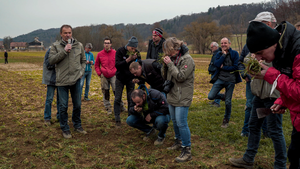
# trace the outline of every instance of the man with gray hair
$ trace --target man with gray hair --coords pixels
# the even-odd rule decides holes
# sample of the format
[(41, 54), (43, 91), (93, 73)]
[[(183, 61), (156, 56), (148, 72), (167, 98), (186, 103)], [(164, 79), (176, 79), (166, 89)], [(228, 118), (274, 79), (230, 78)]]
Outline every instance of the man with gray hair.
[[(216, 55), (219, 51), (223, 51), (222, 50), (219, 46), (217, 42), (212, 42), (210, 45), (210, 47), (212, 51), (213, 55), (210, 62), (208, 69), (209, 74), (211, 74), (211, 79), (213, 76), (213, 75), (217, 69), (216, 65), (215, 67), (214, 64)], [(220, 99), (216, 99), (213, 101), (208, 103), (211, 104), (212, 106), (219, 107), (220, 107)]]
[(81, 79), (80, 83), (81, 89), (81, 94), (82, 96), (83, 87), (85, 79), (86, 81), (85, 89), (84, 100), (89, 101), (91, 100), (88, 97), (89, 89), (91, 80), (92, 72), (92, 66), (95, 63), (93, 53), (90, 52), (92, 48), (92, 44), (91, 43), (87, 43), (85, 47), (86, 64), (85, 72), (82, 78)]

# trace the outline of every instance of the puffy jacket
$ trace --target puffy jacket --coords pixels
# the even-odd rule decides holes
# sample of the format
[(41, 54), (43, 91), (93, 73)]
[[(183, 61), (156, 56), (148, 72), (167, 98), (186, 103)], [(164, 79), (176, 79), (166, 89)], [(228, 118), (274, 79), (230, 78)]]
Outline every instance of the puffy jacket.
[[(233, 66), (223, 66), (222, 69), (226, 71), (234, 72), (234, 71), (238, 70), (239, 56), (238, 52), (233, 50), (230, 48), (229, 47), (229, 51), (231, 58), (231, 60), (233, 64)], [(222, 51), (219, 51), (216, 56), (216, 59), (214, 63), (215, 66), (219, 68), (215, 71), (215, 72), (212, 77), (213, 80), (216, 75), (217, 77), (219, 73), (221, 68), (220, 68), (223, 63), (225, 59), (225, 56), (223, 56)], [(235, 72), (236, 78), (236, 83), (238, 83), (242, 81), (239, 73), (237, 72)]]
[(170, 58), (173, 62), (168, 63), (168, 64), (163, 66), (162, 70), (163, 74), (163, 78), (167, 80), (171, 80), (174, 84), (170, 91), (167, 95), (167, 100), (169, 104), (176, 107), (180, 107), (185, 106), (187, 107), (191, 105), (193, 96), (194, 86), (194, 78), (195, 64), (193, 58), (189, 55), (188, 48), (184, 45), (182, 45), (181, 48), (180, 52), (179, 52), (181, 56), (178, 61), (176, 65), (173, 63), (176, 58), (172, 57)]
[(115, 66), (115, 57), (116, 51), (113, 49), (112, 49), (108, 51), (104, 50), (100, 51), (97, 55), (96, 61), (95, 64), (95, 69), (99, 77), (102, 73), (106, 78), (110, 78), (114, 76), (115, 76), (117, 70)]
[(284, 21), (276, 28), (281, 34), (280, 40), (277, 44), (277, 48), (275, 52), (275, 58), (273, 61), (273, 67), (269, 68), (265, 74), (264, 79), (272, 85), (278, 77), (276, 89), (280, 91), (280, 97), (274, 103), (286, 107), (290, 110), (291, 120), (293, 125), (299, 133), (300, 131), (300, 84), (300, 37), (300, 31), (297, 31), (294, 26), (289, 23)]
[[(131, 80), (135, 77), (134, 76), (129, 70), (129, 66), (132, 62), (141, 60), (141, 58), (140, 56), (136, 57), (138, 58), (127, 63), (126, 60), (129, 56), (130, 55), (127, 55), (128, 50), (124, 47), (120, 47), (116, 52), (115, 62), (115, 66), (117, 70), (116, 73), (116, 78), (122, 82), (122, 83), (126, 83), (126, 82)], [(139, 51), (136, 50), (136, 51), (139, 55)]]
[(149, 113), (151, 117), (151, 123), (155, 122), (156, 117), (161, 115), (165, 115), (169, 114), (169, 110), (167, 101), (165, 97), (162, 93), (157, 90), (153, 89), (147, 89), (146, 87), (146, 95), (147, 93), (146, 101), (148, 105), (148, 110), (146, 111), (142, 111), (142, 113), (136, 112), (134, 109), (135, 104), (132, 100), (130, 103), (129, 108), (129, 114), (134, 115), (142, 116), (145, 118)]
[(164, 82), (165, 81), (161, 75), (161, 70), (156, 68), (155, 64), (153, 63), (156, 63), (154, 59), (148, 59), (140, 61), (139, 62), (142, 67), (142, 75), (145, 77), (136, 77), (141, 81), (137, 84), (144, 84), (146, 81), (151, 87), (152, 88), (158, 90), (162, 92), (164, 88), (163, 86)]
[(85, 72), (86, 71), (87, 72), (92, 71), (91, 66), (95, 64), (95, 62), (93, 54), (94, 53), (88, 52), (89, 53), (85, 52), (86, 60), (89, 61), (93, 61), (93, 64), (89, 63), (90, 64), (86, 64)]
[(43, 71), (42, 84), (50, 85), (55, 86), (56, 80), (56, 78), (55, 65), (50, 65), (49, 61), (49, 57), (50, 49), (48, 49), (45, 55), (43, 65)]
[(55, 64), (56, 76), (56, 86), (67, 86), (74, 85), (80, 77), (82, 77), (85, 71), (86, 63), (86, 61), (85, 52), (82, 44), (75, 39), (73, 39), (72, 42), (72, 47), (71, 52), (67, 53), (64, 48), (67, 43), (61, 40), (57, 41), (53, 43), (50, 50), (49, 61), (50, 64), (53, 65)]
[(152, 56), (153, 40), (149, 40), (147, 54), (146, 59), (153, 59), (157, 60), (158, 58), (159, 53), (163, 53), (162, 46), (162, 45), (165, 40), (166, 39), (162, 38), (161, 39), (159, 43), (157, 48), (155, 48), (155, 57), (152, 57)]

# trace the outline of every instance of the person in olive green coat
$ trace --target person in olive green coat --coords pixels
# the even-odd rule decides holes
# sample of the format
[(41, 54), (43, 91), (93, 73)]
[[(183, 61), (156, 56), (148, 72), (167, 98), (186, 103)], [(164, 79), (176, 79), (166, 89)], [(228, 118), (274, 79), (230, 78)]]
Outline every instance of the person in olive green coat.
[(167, 95), (167, 99), (169, 106), (169, 111), (173, 122), (173, 126), (175, 134), (175, 142), (172, 146), (167, 149), (171, 150), (177, 150), (182, 149), (181, 155), (174, 159), (178, 162), (185, 162), (192, 159), (191, 152), (191, 136), (187, 121), (188, 111), (190, 105), (192, 101), (194, 88), (194, 77), (195, 65), (193, 59), (189, 54), (188, 49), (182, 42), (174, 37), (170, 37), (163, 44), (163, 50), (165, 55), (164, 60), (164, 64), (162, 68), (162, 72), (163, 76), (166, 80), (164, 87), (170, 89)]
[(81, 111), (81, 96), (80, 79), (83, 75), (85, 71), (86, 63), (85, 51), (82, 44), (72, 37), (72, 27), (69, 25), (63, 25), (60, 30), (61, 40), (57, 41), (52, 44), (49, 57), (49, 62), (51, 65), (55, 65), (56, 77), (56, 86), (58, 86), (58, 92), (60, 103), (59, 102), (60, 122), (60, 126), (63, 132), (63, 136), (66, 138), (70, 138), (72, 137), (68, 123), (68, 116), (67, 109), (68, 111), (68, 106), (69, 90), (72, 98), (73, 107), (72, 120), (75, 131), (80, 132), (78, 133), (86, 134), (81, 125), (81, 117), (80, 119)]

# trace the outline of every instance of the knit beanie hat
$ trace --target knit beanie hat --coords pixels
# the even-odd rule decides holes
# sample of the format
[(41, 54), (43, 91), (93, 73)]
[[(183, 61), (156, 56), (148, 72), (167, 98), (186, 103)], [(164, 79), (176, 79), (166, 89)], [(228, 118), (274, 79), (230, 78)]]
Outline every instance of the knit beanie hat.
[(163, 32), (160, 28), (155, 28), (152, 33), (156, 34), (157, 35), (162, 38)]
[(138, 41), (136, 37), (132, 36), (130, 40), (129, 39), (127, 46), (126, 44), (126, 48), (128, 46), (132, 47), (137, 48), (138, 44)]
[(246, 44), (250, 52), (253, 53), (266, 49), (277, 43), (279, 40), (280, 36), (277, 30), (271, 28), (262, 22), (252, 21), (249, 25), (247, 31), (247, 37)]

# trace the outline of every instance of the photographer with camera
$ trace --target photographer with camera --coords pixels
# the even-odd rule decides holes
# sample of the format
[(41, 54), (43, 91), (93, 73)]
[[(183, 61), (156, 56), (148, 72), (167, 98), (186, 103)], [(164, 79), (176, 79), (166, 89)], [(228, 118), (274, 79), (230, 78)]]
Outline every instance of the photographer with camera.
[(178, 162), (185, 162), (192, 159), (191, 152), (191, 136), (187, 121), (188, 111), (189, 107), (191, 104), (193, 96), (194, 84), (194, 76), (195, 66), (194, 62), (192, 58), (189, 54), (188, 49), (183, 43), (183, 42), (174, 37), (169, 37), (163, 44), (163, 50), (165, 55), (168, 55), (164, 57), (164, 64), (162, 68), (162, 72), (163, 78), (169, 81), (166, 87), (171, 89), (167, 95), (167, 99), (169, 106), (169, 111), (173, 122), (173, 126), (175, 134), (175, 142), (172, 146), (167, 149), (172, 150), (183, 150), (179, 157), (174, 159)]

